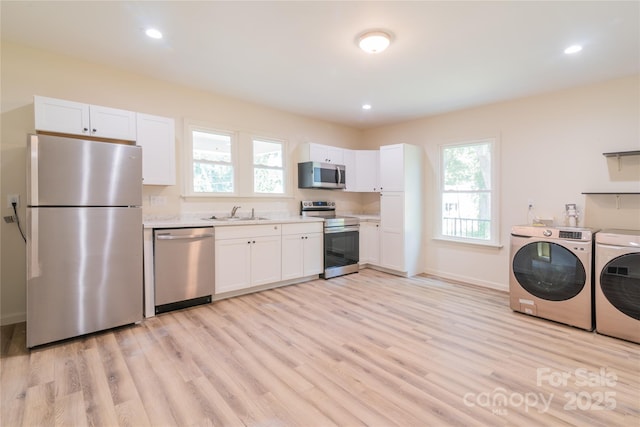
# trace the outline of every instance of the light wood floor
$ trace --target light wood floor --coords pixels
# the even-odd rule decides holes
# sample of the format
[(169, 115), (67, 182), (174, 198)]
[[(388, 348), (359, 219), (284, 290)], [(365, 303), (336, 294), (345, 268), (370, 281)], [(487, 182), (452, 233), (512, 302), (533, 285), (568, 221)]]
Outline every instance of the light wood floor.
[(326, 281), (320, 280), (222, 301), (149, 319), (138, 325), (26, 351), (24, 323), (1, 328), (1, 426), (113, 426), (120, 425), (311, 426), (572, 425), (631, 426), (640, 424), (640, 346), (510, 311), (506, 293), (420, 277), (405, 279), (366, 269), (360, 273)]

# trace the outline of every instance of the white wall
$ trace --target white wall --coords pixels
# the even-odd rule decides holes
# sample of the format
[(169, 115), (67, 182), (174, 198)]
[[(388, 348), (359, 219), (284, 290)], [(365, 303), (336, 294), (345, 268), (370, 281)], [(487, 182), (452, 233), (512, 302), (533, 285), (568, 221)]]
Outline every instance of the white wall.
[[(182, 148), (184, 119), (188, 119), (228, 129), (258, 132), (262, 135), (283, 138), (288, 141), (290, 154), (289, 164), (296, 165), (301, 143), (312, 142), (359, 149), (362, 138), (362, 131), (343, 126), (304, 117), (245, 102), (152, 79), (111, 68), (3, 42), (1, 54), (2, 113), (0, 195), (2, 216), (12, 214), (6, 206), (6, 195), (15, 193), (21, 195), (20, 218), (25, 219), (24, 202), (26, 198), (25, 164), (26, 134), (34, 131), (33, 95), (40, 95), (142, 112), (174, 118), (176, 125), (178, 186), (144, 186), (144, 215), (176, 215), (189, 212), (209, 212), (230, 211), (233, 205), (241, 205), (247, 212), (253, 207), (258, 215), (263, 212), (297, 212), (302, 199), (325, 199), (337, 201), (343, 211), (356, 211), (360, 209), (360, 195), (322, 190), (293, 190), (292, 196), (274, 199), (258, 198), (232, 198), (182, 199)], [(0, 226), (1, 249), (0, 322), (6, 324), (24, 320), (26, 307), (25, 276), (25, 246), (14, 224), (5, 224), (3, 220)], [(165, 196), (167, 204), (161, 206), (150, 206), (150, 195)]]
[[(235, 203), (258, 211), (297, 211), (299, 200), (325, 198), (338, 201), (344, 211), (378, 212), (379, 195), (344, 193), (321, 190), (295, 190), (291, 198), (269, 199), (248, 198), (240, 200), (217, 198), (185, 202), (181, 197), (182, 144), (184, 118), (240, 130), (258, 132), (288, 139), (292, 164), (296, 162), (300, 144), (308, 141), (353, 148), (375, 148), (381, 145), (404, 142), (422, 146), (425, 150), (426, 225), (425, 264), (428, 273), (507, 290), (509, 229), (512, 225), (526, 222), (527, 199), (533, 199), (539, 215), (561, 218), (564, 203), (577, 203), (584, 216), (580, 223), (595, 227), (640, 228), (640, 196), (623, 196), (617, 210), (614, 196), (582, 196), (582, 191), (640, 191), (640, 158), (624, 158), (622, 172), (602, 156), (601, 152), (640, 149), (640, 76), (427, 118), (392, 126), (363, 131), (295, 115), (221, 96), (159, 81), (107, 67), (3, 42), (1, 54), (1, 150), (0, 197), (2, 216), (12, 214), (6, 206), (6, 194), (18, 193), (25, 200), (25, 157), (26, 133), (33, 131), (33, 94), (42, 95), (172, 117), (176, 120), (178, 185), (165, 187), (144, 186), (144, 211), (146, 215), (172, 215), (190, 212), (226, 211)], [(486, 136), (499, 136), (501, 143), (501, 240), (504, 247), (500, 249), (469, 246), (431, 240), (437, 212), (435, 181), (439, 144)], [(0, 223), (0, 323), (5, 324), (25, 320), (25, 258), (24, 245), (15, 225)], [(149, 206), (150, 195), (167, 196), (167, 205)], [(20, 218), (25, 218), (24, 204), (20, 210)]]
[[(527, 223), (527, 200), (533, 199), (537, 216), (553, 218), (560, 224), (564, 221), (563, 211), (565, 203), (576, 203), (582, 213), (579, 225), (601, 228), (617, 228), (640, 229), (640, 195), (622, 196), (618, 210), (615, 196), (584, 196), (581, 192), (594, 191), (640, 192), (640, 156), (623, 158), (622, 171), (618, 173), (616, 160), (608, 160), (601, 154), (608, 151), (640, 150), (640, 75), (594, 85), (466, 110), (369, 130), (363, 134), (369, 148), (401, 142), (424, 146), (427, 159), (426, 186), (427, 237), (424, 248), (426, 273), (508, 290), (509, 241), (511, 225)], [(432, 240), (438, 211), (437, 195), (438, 145), (445, 143), (475, 139), (496, 136), (501, 144), (500, 181), (500, 237), (503, 248), (486, 248)], [(375, 209), (376, 200), (363, 198), (368, 209)]]

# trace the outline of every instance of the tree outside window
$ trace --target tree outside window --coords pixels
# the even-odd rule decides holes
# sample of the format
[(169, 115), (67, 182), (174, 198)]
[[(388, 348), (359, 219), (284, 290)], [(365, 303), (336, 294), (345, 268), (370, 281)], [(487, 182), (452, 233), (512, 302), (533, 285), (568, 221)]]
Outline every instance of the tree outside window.
[(487, 241), (495, 240), (495, 230), (497, 226), (493, 209), (494, 196), (493, 177), (493, 160), (494, 140), (484, 140), (467, 143), (441, 146), (441, 236), (446, 237)]
[(234, 163), (232, 146), (233, 139), (231, 134), (216, 133), (208, 131), (196, 130), (192, 130), (193, 181), (193, 189), (194, 193), (233, 193), (235, 188), (234, 181)]
[(284, 181), (284, 146), (283, 142), (277, 141), (270, 141), (254, 139), (253, 144), (254, 193), (277, 194), (283, 194), (285, 190)]

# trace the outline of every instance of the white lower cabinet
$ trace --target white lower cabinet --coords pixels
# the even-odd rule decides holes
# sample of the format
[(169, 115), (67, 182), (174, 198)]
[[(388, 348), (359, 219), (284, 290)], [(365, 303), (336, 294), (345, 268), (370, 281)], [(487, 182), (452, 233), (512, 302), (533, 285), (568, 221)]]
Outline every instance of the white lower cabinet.
[(274, 225), (260, 225), (215, 227), (215, 294), (223, 293), (281, 281), (281, 249), (282, 241), (280, 224)]
[(372, 222), (368, 221), (360, 222), (360, 239), (359, 243), (360, 251), (359, 263), (361, 264), (380, 265), (380, 225), (379, 221)]
[(323, 225), (319, 222), (306, 224), (296, 223), (282, 225), (282, 280), (288, 280), (323, 273)]
[(380, 230), (380, 243), (381, 247), (380, 258), (380, 266), (400, 272), (404, 272), (407, 270), (405, 266), (404, 233), (391, 230)]

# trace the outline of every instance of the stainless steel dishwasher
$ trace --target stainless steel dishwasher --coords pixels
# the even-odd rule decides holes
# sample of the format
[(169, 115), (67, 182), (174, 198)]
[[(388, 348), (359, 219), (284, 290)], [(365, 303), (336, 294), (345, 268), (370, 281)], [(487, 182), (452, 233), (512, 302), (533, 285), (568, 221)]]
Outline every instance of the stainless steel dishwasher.
[(156, 314), (168, 311), (211, 302), (214, 291), (214, 234), (213, 227), (198, 228), (154, 229), (154, 238), (155, 310)]

